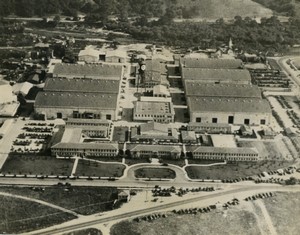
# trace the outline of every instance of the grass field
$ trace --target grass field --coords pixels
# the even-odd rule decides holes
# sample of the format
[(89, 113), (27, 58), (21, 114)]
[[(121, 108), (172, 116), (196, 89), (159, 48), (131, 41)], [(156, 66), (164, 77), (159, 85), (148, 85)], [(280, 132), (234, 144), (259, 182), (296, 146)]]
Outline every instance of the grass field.
[(285, 160), (285, 156), (289, 155), (290, 153), (282, 141), (283, 140), (279, 140), (275, 141), (239, 141), (238, 144), (239, 147), (254, 147), (258, 150), (260, 157), (261, 160)]
[(300, 192), (294, 193), (284, 193), (278, 192), (274, 198), (268, 198), (263, 201), (272, 219), (273, 224), (276, 228), (277, 234), (294, 235), (299, 234), (300, 228), (299, 218), (300, 208)]
[(79, 160), (75, 175), (80, 176), (87, 176), (106, 177), (121, 177), (123, 174), (125, 167), (123, 164), (115, 163), (117, 164), (103, 163), (103, 164), (87, 160)]
[(113, 134), (113, 138), (112, 136), (113, 141), (122, 142), (124, 142), (128, 140), (128, 127), (114, 127)]
[(267, 172), (273, 170), (275, 170), (289, 166), (293, 163), (290, 162), (268, 161), (258, 161), (260, 162), (231, 164), (212, 166), (189, 166), (185, 168), (187, 173), (190, 178), (195, 179), (236, 179), (242, 177), (251, 176), (256, 175), (265, 171)]
[(188, 163), (191, 164), (201, 164), (206, 165), (218, 163), (222, 163), (224, 162), (215, 160), (210, 160), (194, 159), (188, 159)]
[(147, 167), (149, 168), (144, 167), (144, 168), (137, 169), (135, 172), (135, 177), (140, 178), (162, 178), (173, 179), (176, 177), (176, 173), (172, 170), (167, 168), (153, 168)]
[(72, 232), (63, 234), (64, 235), (102, 235), (102, 232), (100, 230), (93, 228), (87, 228), (89, 229), (85, 229)]
[(247, 211), (231, 209), (223, 213), (219, 212), (212, 212), (203, 214), (191, 215), (171, 215), (166, 218), (161, 218), (150, 222), (144, 221), (139, 222), (129, 221), (123, 221), (113, 226), (111, 230), (111, 235), (130, 235), (135, 234), (152, 235), (165, 234), (163, 235), (186, 234), (205, 235), (209, 234), (214, 235), (230, 235), (234, 234), (243, 235), (256, 235), (261, 233), (256, 225), (256, 220), (253, 214)]
[(111, 210), (113, 201), (117, 198), (118, 192), (117, 188), (111, 187), (81, 187), (73, 186), (69, 187), (61, 186), (51, 186), (43, 188), (46, 190), (38, 190), (41, 189), (37, 187), (34, 189), (31, 187), (0, 187), (0, 191), (32, 198), (37, 199), (51, 203), (84, 215), (88, 215), (104, 211)]
[(56, 159), (55, 157), (47, 156), (40, 156), (10, 155), (7, 159), (2, 168), (0, 173), (9, 174), (32, 174), (37, 175), (35, 174), (50, 175), (70, 175), (73, 167), (74, 160)]
[(0, 211), (1, 209), (0, 218), (0, 228), (1, 234), (6, 233), (10, 234), (14, 234), (24, 232), (28, 232), (34, 230), (39, 229), (50, 226), (55, 224), (59, 224), (76, 218), (75, 216), (37, 203), (27, 201), (20, 199), (9, 197), (0, 196)]

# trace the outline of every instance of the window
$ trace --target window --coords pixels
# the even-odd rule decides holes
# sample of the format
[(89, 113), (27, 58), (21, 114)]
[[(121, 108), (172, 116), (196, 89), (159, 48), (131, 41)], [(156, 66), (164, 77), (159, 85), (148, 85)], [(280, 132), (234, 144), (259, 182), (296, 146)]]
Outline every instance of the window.
[(250, 119), (244, 119), (244, 124), (249, 125), (250, 123)]
[(266, 120), (265, 119), (261, 119), (260, 122), (261, 125), (265, 125), (266, 124)]
[(229, 124), (233, 124), (234, 122), (234, 116), (229, 116), (228, 118), (228, 122)]
[(212, 118), (212, 123), (217, 123), (218, 119), (216, 118)]
[(201, 118), (199, 117), (198, 117), (195, 119), (197, 120), (195, 121), (200, 123), (201, 122)]
[(110, 114), (107, 114), (106, 117), (107, 120), (111, 120), (112, 118)]

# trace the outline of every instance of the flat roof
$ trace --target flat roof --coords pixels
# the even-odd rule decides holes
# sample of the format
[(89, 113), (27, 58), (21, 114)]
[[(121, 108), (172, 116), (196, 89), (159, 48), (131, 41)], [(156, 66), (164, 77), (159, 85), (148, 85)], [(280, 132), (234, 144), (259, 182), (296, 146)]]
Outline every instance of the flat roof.
[(258, 87), (258, 86), (249, 85), (237, 84), (211, 84), (197, 83), (190, 81), (185, 81), (185, 91), (187, 96), (216, 97), (227, 97), (248, 98), (261, 98), (261, 91)]
[(237, 69), (242, 67), (243, 63), (240, 59), (214, 59), (208, 58), (210, 59), (204, 58), (180, 58), (180, 62), (182, 66), (182, 67), (191, 68), (202, 68), (221, 69)]
[(82, 131), (82, 129), (80, 128), (67, 128), (69, 127), (65, 128), (65, 130), (61, 140), (62, 143), (79, 143), (81, 139)]
[(122, 65), (118, 65), (98, 64), (69, 64), (59, 63), (61, 64), (56, 64), (53, 71), (53, 76), (55, 77), (56, 76), (60, 77), (69, 76), (85, 78), (91, 77), (93, 78), (97, 77), (98, 78), (112, 78), (119, 79), (121, 78), (123, 69), (122, 70)]
[(103, 109), (107, 110), (116, 109), (117, 105), (117, 94), (92, 93), (87, 93), (81, 92), (75, 93), (71, 92), (49, 92), (39, 92), (36, 98), (35, 103), (35, 107), (52, 108), (50, 107), (69, 108), (75, 108), (73, 109), (82, 108)]
[(188, 97), (187, 99), (189, 108), (191, 112), (232, 112), (239, 113), (243, 112), (256, 113), (271, 113), (271, 109), (269, 104), (267, 100), (261, 99), (238, 98), (234, 98), (202, 97)]
[(210, 135), (212, 142), (214, 147), (226, 147), (235, 148), (237, 147), (235, 139), (233, 135)]
[(146, 101), (136, 101), (134, 107), (134, 111), (135, 113), (148, 114), (160, 114), (171, 113), (171, 115), (174, 111), (173, 110), (172, 104), (169, 102), (164, 102)]
[(223, 81), (221, 80), (242, 81), (246, 81), (251, 82), (251, 76), (249, 71), (245, 69), (227, 69), (217, 68), (213, 69), (199, 68), (187, 68), (183, 67), (182, 70), (182, 78), (186, 80), (194, 80), (199, 81), (214, 80)]
[(116, 93), (116, 95), (119, 91), (119, 87), (120, 81), (118, 80), (99, 79), (95, 79), (85, 78), (87, 79), (79, 78), (47, 78), (44, 88), (45, 91), (59, 91), (80, 92), (84, 92), (105, 93)]

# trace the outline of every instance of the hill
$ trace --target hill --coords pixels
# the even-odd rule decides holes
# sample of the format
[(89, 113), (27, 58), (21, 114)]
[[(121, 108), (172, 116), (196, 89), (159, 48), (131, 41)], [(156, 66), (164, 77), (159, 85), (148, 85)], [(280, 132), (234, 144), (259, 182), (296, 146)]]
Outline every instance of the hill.
[[(253, 17), (267, 17), (272, 15), (272, 11), (258, 3), (251, 0), (21, 0), (17, 1), (11, 0), (0, 0), (0, 17), (14, 14), (18, 16), (27, 17), (39, 16), (41, 17), (49, 15), (60, 14), (71, 16), (75, 16), (80, 13), (84, 13), (92, 16), (91, 20), (101, 20), (105, 19), (110, 15), (120, 16), (124, 18), (131, 16), (161, 17), (167, 13), (171, 13), (174, 18), (205, 18), (209, 19), (228, 18), (233, 18), (237, 15), (244, 17), (248, 16)], [(254, 0), (258, 2), (261, 1), (263, 2), (268, 0)], [(282, 0), (286, 2), (291, 0)]]
[[(272, 10), (269, 9), (253, 1), (249, 0), (177, 0), (176, 3), (177, 7), (181, 8), (185, 8), (193, 13), (194, 13), (193, 18), (197, 18), (197, 17), (210, 19), (227, 18), (234, 18), (234, 16), (239, 15), (243, 17), (249, 16), (250, 17), (268, 17), (273, 15)], [(183, 17), (186, 18), (188, 17)]]

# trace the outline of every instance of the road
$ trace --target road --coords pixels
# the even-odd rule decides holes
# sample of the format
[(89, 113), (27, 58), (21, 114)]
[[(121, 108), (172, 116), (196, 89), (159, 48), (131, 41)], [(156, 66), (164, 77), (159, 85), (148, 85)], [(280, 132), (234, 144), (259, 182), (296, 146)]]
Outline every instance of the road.
[[(222, 197), (226, 195), (235, 195), (241, 192), (251, 192), (251, 191), (255, 192), (262, 189), (262, 188), (257, 185), (252, 187), (242, 187), (225, 191), (220, 192), (216, 192), (208, 195), (183, 200), (156, 206), (149, 208), (136, 210), (121, 214), (110, 216), (104, 218), (100, 218), (92, 219), (88, 221), (77, 222), (76, 224), (70, 225), (65, 225), (55, 226), (45, 229), (37, 231), (32, 232), (29, 234), (36, 235), (34, 234), (42, 235), (46, 235), (59, 234), (69, 232), (81, 228), (91, 226), (98, 224), (107, 223), (118, 220), (127, 219), (131, 217), (137, 217), (146, 214), (154, 213), (154, 212), (162, 210), (166, 210), (174, 208), (174, 207), (201, 201), (214, 198)], [(273, 191), (280, 190), (284, 189), (284, 191), (291, 190), (295, 190), (300, 191), (300, 187), (290, 186), (284, 186), (286, 187), (270, 185), (269, 186), (265, 186), (264, 191)]]
[(297, 90), (299, 93), (300, 81), (299, 77), (296, 76), (294, 70), (291, 69), (286, 63), (287, 60), (290, 59), (292, 60), (293, 58), (297, 58), (297, 56), (283, 56), (285, 57), (281, 57), (277, 60), (279, 65), (282, 69), (284, 71), (290, 76), (288, 77), (291, 77), (297, 87)]

